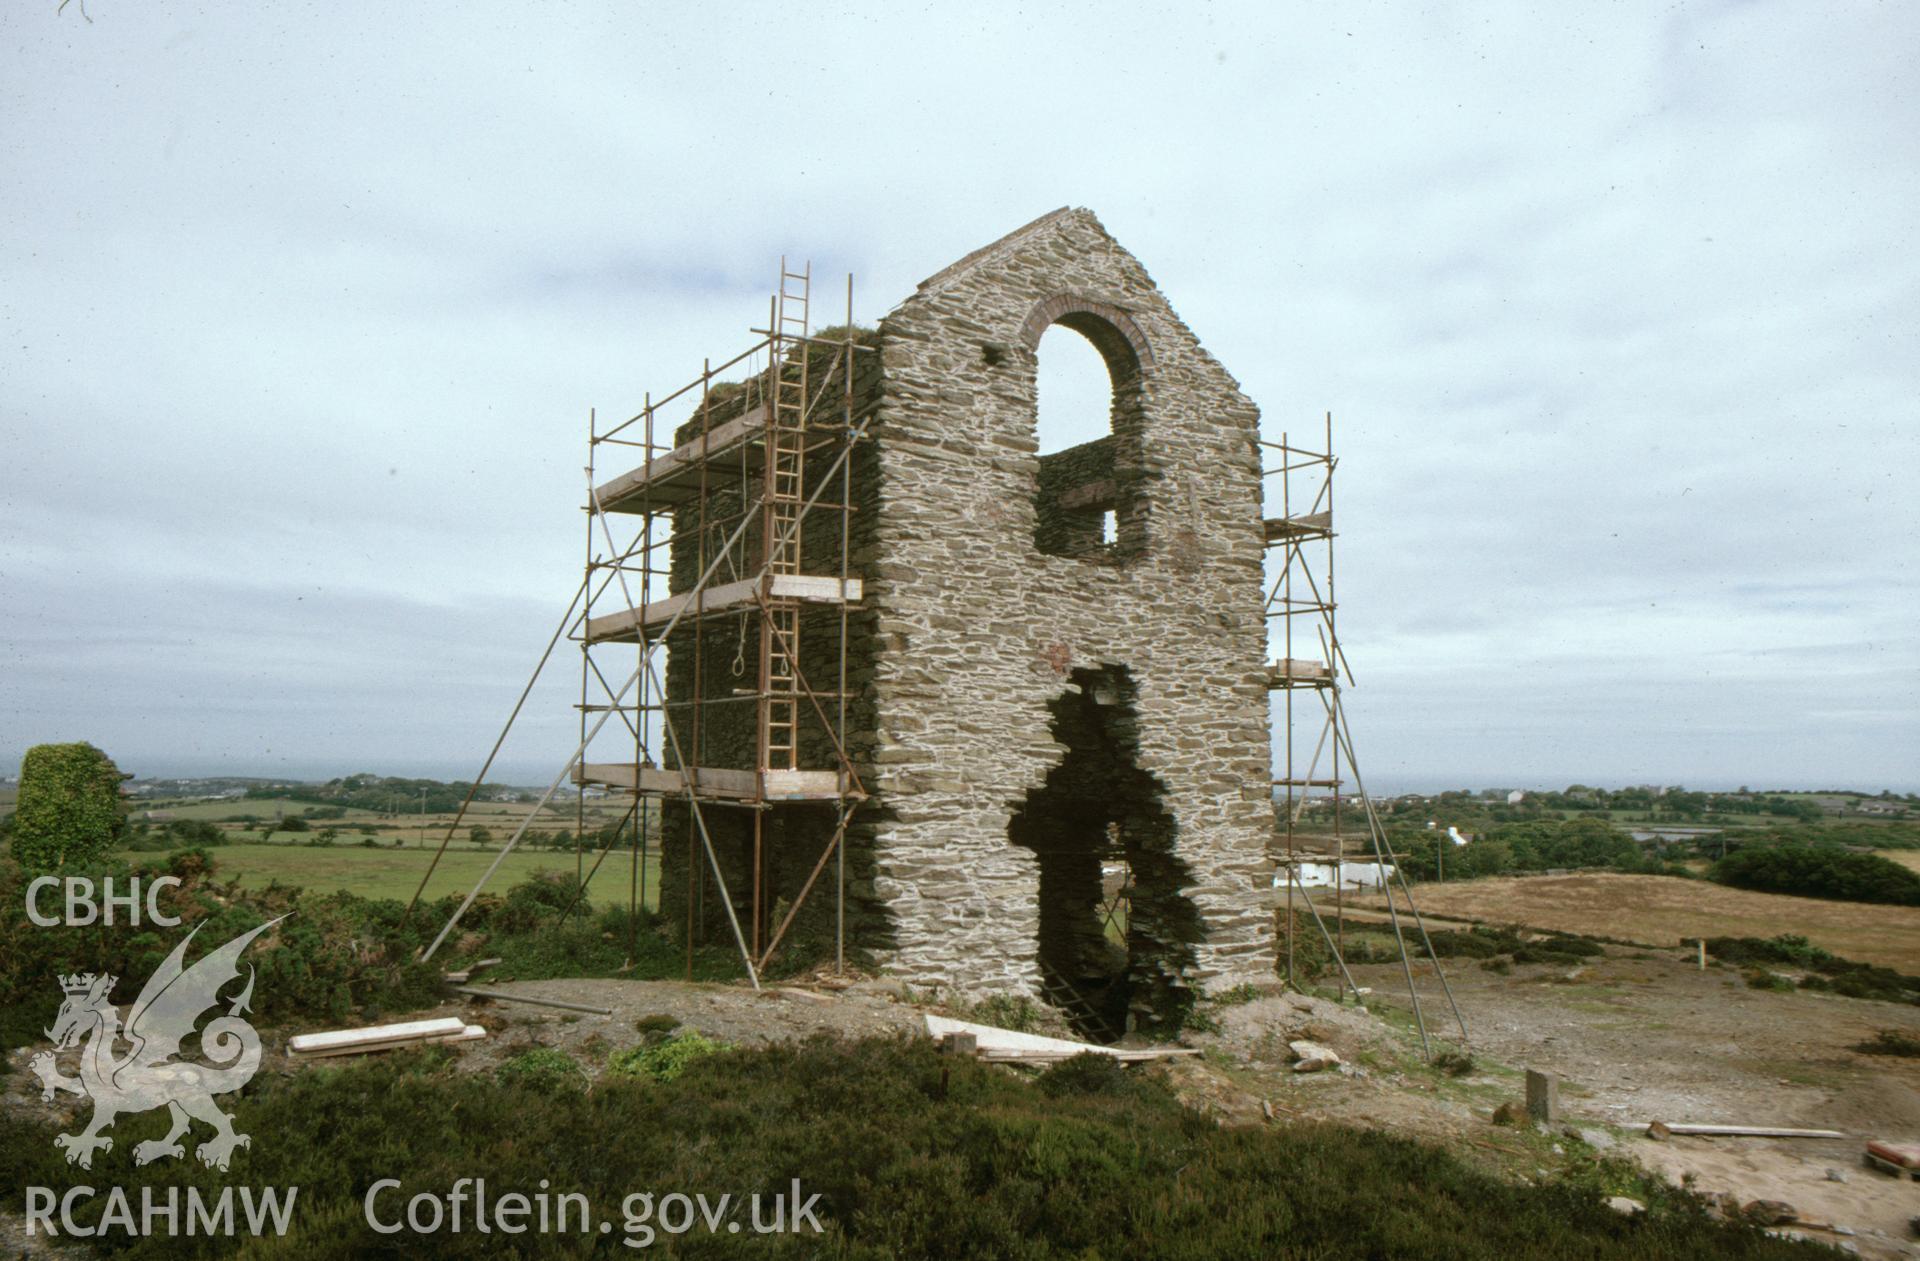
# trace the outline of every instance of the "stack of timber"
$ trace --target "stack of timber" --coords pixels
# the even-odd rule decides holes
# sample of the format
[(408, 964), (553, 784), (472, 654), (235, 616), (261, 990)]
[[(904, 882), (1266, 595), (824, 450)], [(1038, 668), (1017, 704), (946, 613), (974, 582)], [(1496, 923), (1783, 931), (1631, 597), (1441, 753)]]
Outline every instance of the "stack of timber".
[(1920, 1145), (1896, 1143), (1873, 1139), (1865, 1144), (1864, 1161), (1869, 1167), (1907, 1179), (1920, 1180)]
[(288, 1040), (289, 1057), (295, 1061), (379, 1052), (436, 1043), (473, 1041), (486, 1037), (485, 1029), (456, 1018), (446, 1018), (296, 1035)]

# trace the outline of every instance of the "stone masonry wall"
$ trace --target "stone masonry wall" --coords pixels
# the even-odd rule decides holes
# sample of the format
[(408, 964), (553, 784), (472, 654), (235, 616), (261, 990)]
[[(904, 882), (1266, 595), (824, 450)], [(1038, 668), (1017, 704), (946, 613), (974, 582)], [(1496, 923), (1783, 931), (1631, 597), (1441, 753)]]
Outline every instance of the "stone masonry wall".
[(1114, 442), (1111, 435), (1039, 458), (1036, 516), (1035, 547), (1049, 555), (1091, 557), (1103, 555), (1102, 519), (1105, 511), (1117, 509), (1117, 485), (1114, 479)]
[[(754, 703), (732, 699), (736, 689), (755, 687), (758, 674), (760, 618), (729, 615), (680, 627), (671, 641), (666, 676), (668, 699), (683, 706), (693, 697), (697, 661), (704, 705), (676, 709), (676, 728), (690, 764), (746, 770), (756, 765), (758, 727)], [(844, 479), (834, 468), (839, 446), (832, 436), (842, 417), (832, 352), (814, 349), (810, 389), (819, 393), (823, 377), (831, 375), (818, 416), (821, 445), (809, 453), (804, 492), (831, 506), (850, 481), (856, 510), (847, 521), (850, 570), (856, 577), (873, 555), (871, 533), (877, 489), (872, 442), (861, 442), (851, 454), (852, 476)], [(670, 797), (662, 803), (661, 913), (675, 927), (687, 923), (688, 897), (694, 898), (694, 934), (703, 943), (731, 945), (733, 939), (686, 801)], [(796, 896), (832, 833), (836, 815), (831, 803), (783, 805), (766, 813), (764, 928), (770, 929)], [(707, 497), (703, 545), (700, 514), (691, 503), (677, 515), (671, 549), (670, 590), (688, 591), (737, 524), (742, 498), (737, 478), (720, 480)], [(702, 813), (738, 916), (750, 935), (752, 814), (739, 807), (712, 803)], [(848, 748), (858, 765), (870, 755), (873, 721), (865, 685), (872, 673), (872, 612), (857, 608), (848, 621)], [(832, 718), (839, 670), (839, 614), (828, 606), (806, 606), (802, 612), (802, 672)], [(885, 922), (871, 898), (871, 866), (862, 833), (854, 832), (848, 844), (848, 939), (857, 950), (885, 938)], [(802, 531), (802, 569), (809, 574), (837, 577), (841, 563), (841, 515), (823, 508), (807, 515)], [(785, 941), (798, 956), (830, 954), (835, 920), (831, 889), (825, 886), (808, 900)], [(768, 392), (764, 371), (745, 389), (732, 384), (706, 412), (698, 412), (673, 436), (676, 445), (733, 419)], [(799, 705), (799, 763), (805, 769), (833, 769), (837, 760), (830, 729), (810, 703)], [(753, 520), (713, 579), (717, 584), (756, 571), (765, 552), (757, 508)], [(855, 357), (854, 423), (878, 403), (879, 354), (863, 352)], [(758, 494), (758, 471), (746, 482), (751, 496)], [(670, 750), (662, 749), (662, 765), (678, 765)], [(858, 342), (873, 345), (874, 334), (861, 330)]]
[[(1086, 210), (1061, 210), (974, 254), (929, 280), (881, 323), (882, 401), (874, 441), (880, 499), (866, 579), (875, 640), (868, 693), (873, 719), (870, 785), (880, 796), (862, 829), (873, 860), (872, 892), (890, 921), (883, 961), (907, 980), (970, 992), (1037, 990), (1038, 860), (1007, 837), (1010, 817), (1066, 752), (1049, 732), (1050, 708), (1076, 668), (1124, 667), (1137, 687), (1138, 761), (1163, 787), (1190, 899), (1205, 923), (1189, 982), (1206, 988), (1271, 976), (1268, 745), (1256, 408), (1175, 314), (1143, 269)], [(1050, 556), (1037, 548), (1036, 348), (1041, 331), (1057, 321), (1089, 336), (1116, 373), (1115, 431), (1105, 450), (1083, 454), (1112, 464), (1118, 529), (1115, 545)]]

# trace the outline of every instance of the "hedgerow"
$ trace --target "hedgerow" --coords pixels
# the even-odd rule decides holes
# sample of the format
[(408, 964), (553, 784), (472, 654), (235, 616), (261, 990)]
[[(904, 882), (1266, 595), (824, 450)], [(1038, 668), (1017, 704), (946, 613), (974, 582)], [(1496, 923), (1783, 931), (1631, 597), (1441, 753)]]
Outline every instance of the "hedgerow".
[(1716, 862), (1710, 872), (1715, 881), (1739, 888), (1812, 897), (1898, 905), (1920, 905), (1920, 874), (1885, 858), (1832, 845), (1783, 844), (1751, 846), (1737, 850)]
[(1920, 978), (1880, 966), (1836, 956), (1799, 935), (1787, 934), (1768, 939), (1715, 937), (1704, 940), (1707, 952), (1719, 961), (1746, 968), (1780, 966), (1806, 970), (1797, 985), (1803, 989), (1832, 992), (1849, 997), (1920, 1005)]
[[(63, 998), (56, 977), (80, 971), (119, 976), (115, 999), (126, 1003), (185, 934), (198, 929), (190, 959), (272, 919), (281, 920), (246, 953), (245, 964), (256, 971), (252, 1008), (258, 1023), (370, 1021), (436, 1004), (448, 997), (441, 972), (485, 954), (504, 960), (485, 976), (509, 979), (616, 974), (638, 977), (680, 977), (686, 962), (685, 949), (663, 938), (648, 914), (631, 919), (622, 906), (598, 910), (583, 901), (563, 923), (558, 916), (572, 898), (573, 883), (535, 877), (504, 894), (478, 897), (455, 935), (430, 964), (417, 961), (458, 903), (453, 897), (422, 903), (410, 918), (398, 900), (364, 898), (343, 892), (315, 896), (280, 884), (253, 890), (221, 878), (205, 850), (169, 851), (163, 863), (141, 868), (143, 880), (169, 874), (182, 882), (158, 893), (158, 910), (181, 921), (177, 927), (132, 924), (124, 911), (114, 923), (48, 927), (30, 922), (24, 894), (29, 875), (16, 863), (0, 858), (0, 1053), (40, 1039)], [(693, 956), (697, 979), (727, 979), (739, 970), (727, 951), (701, 947)], [(105, 860), (68, 871), (100, 885), (110, 877), (123, 893), (135, 871), (120, 860)], [(41, 900), (43, 912), (60, 900), (58, 892)]]

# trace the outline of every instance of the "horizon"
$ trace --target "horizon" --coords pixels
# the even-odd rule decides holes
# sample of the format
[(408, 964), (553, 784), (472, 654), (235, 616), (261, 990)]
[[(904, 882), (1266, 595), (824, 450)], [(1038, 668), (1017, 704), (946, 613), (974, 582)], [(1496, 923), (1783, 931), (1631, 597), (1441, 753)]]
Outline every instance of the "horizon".
[[(1832, 783), (1786, 784), (1748, 780), (1727, 783), (1658, 777), (1645, 780), (1616, 780), (1576, 775), (1557, 780), (1546, 778), (1453, 777), (1411, 774), (1368, 777), (1369, 792), (1375, 796), (1429, 795), (1447, 791), (1498, 791), (1559, 792), (1576, 784), (1611, 791), (1642, 787), (1682, 788), (1692, 792), (1729, 793), (1745, 789), (1756, 794), (1783, 793), (1853, 793), (1868, 796), (1889, 792), (1897, 796), (1920, 795), (1920, 786), (1895, 784), (1843, 786)], [(224, 769), (179, 769), (164, 763), (157, 769), (133, 768), (115, 758), (115, 764), (135, 781), (212, 779), (249, 779), (319, 785), (354, 775), (470, 783), (477, 766), (459, 772), (446, 763), (423, 762), (388, 768), (361, 767), (323, 771), (315, 763), (300, 767), (237, 769), (249, 764), (237, 761)], [(508, 764), (491, 769), (483, 782), (538, 792), (553, 780), (552, 767), (538, 775), (535, 763)], [(18, 780), (19, 757), (0, 761), (0, 779)], [(560, 793), (569, 792), (570, 784), (562, 782)]]

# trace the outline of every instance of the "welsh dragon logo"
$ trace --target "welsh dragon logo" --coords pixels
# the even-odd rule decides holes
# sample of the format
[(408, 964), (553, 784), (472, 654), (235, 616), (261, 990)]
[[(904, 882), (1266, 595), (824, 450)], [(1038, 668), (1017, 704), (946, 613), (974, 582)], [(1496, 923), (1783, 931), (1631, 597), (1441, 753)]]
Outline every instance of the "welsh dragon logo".
[[(154, 972), (134, 1002), (123, 1031), (110, 995), (118, 977), (89, 974), (59, 977), (66, 998), (48, 1035), (56, 1049), (35, 1054), (29, 1066), (42, 1083), (42, 1099), (51, 1101), (59, 1090), (92, 1097), (92, 1119), (81, 1133), (55, 1136), (69, 1163), (90, 1169), (94, 1152), (112, 1150), (113, 1139), (103, 1132), (121, 1115), (168, 1107), (172, 1124), (164, 1138), (136, 1144), (134, 1162), (143, 1165), (164, 1157), (184, 1157), (181, 1141), (197, 1119), (217, 1131), (198, 1146), (197, 1155), (206, 1165), (226, 1172), (235, 1149), (250, 1145), (250, 1136), (235, 1132), (231, 1118), (214, 1104), (213, 1096), (238, 1090), (255, 1074), (262, 1054), (258, 1033), (241, 1015), (250, 1008), (254, 977), (250, 964), (245, 989), (230, 1001), (226, 1014), (210, 1021), (199, 1033), (200, 1050), (210, 1064), (182, 1062), (175, 1058), (201, 1015), (219, 1004), (219, 991), (239, 976), (238, 959), (255, 937), (280, 922), (276, 919), (233, 939), (187, 968), (185, 954), (198, 928), (189, 933)], [(79, 1055), (78, 1078), (61, 1074), (55, 1056), (91, 1037)], [(131, 1048), (120, 1054), (119, 1042)]]

